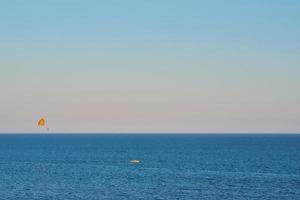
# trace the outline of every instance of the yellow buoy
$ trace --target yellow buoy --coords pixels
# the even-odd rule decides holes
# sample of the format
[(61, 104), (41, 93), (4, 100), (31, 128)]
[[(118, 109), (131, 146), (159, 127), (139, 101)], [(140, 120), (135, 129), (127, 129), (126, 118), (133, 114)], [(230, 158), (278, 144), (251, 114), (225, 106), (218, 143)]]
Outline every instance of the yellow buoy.
[(131, 163), (137, 164), (140, 163), (140, 160), (130, 160), (130, 164)]

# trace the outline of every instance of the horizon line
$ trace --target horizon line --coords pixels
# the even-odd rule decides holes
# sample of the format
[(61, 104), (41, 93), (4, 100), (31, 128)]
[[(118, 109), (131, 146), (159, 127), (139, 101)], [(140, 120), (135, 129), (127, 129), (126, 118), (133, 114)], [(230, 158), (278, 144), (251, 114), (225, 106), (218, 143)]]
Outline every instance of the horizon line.
[(96, 134), (102, 135), (100, 134), (133, 134), (137, 135), (150, 134), (155, 134), (159, 135), (168, 134), (192, 134), (196, 135), (213, 134), (256, 134), (254, 135), (263, 134), (300, 134), (300, 132), (239, 132), (233, 131), (235, 132), (0, 132), (0, 135), (9, 134), (93, 134), (97, 135)]

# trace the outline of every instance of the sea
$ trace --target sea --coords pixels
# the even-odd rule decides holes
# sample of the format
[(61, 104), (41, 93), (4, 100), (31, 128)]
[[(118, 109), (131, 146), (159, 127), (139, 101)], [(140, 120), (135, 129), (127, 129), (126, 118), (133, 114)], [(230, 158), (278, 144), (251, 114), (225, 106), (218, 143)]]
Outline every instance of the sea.
[[(300, 200), (300, 134), (142, 134), (0, 134), (0, 200), (30, 200), (34, 199), (51, 200), (63, 200), (142, 199), (167, 199), (174, 200), (178, 199), (225, 200), (249, 200), (253, 199), (266, 200)], [(130, 160), (139, 160), (141, 163), (131, 163)]]

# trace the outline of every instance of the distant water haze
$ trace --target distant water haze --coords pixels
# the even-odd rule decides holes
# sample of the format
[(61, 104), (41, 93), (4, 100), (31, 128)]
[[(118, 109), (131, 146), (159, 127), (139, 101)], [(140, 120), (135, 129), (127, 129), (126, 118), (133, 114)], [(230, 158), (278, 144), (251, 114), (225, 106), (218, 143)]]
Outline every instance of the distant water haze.
[(257, 0), (249, 2), (212, 2), (192, 1), (188, 3), (176, 1), (132, 1), (106, 2), (94, 1), (90, 2), (48, 1), (0, 2), (0, 132), (42, 132), (37, 126), (37, 120), (44, 116), (50, 132), (284, 132), (300, 133), (300, 94), (299, 90), (300, 58), (300, 3), (296, 1), (283, 1), (263, 2)]

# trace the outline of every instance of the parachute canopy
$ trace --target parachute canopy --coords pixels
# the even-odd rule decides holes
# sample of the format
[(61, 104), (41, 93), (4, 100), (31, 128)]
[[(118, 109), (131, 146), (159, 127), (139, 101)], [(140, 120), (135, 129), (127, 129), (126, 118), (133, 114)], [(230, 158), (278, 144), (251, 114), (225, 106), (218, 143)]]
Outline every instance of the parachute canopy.
[(40, 127), (44, 127), (45, 125), (45, 120), (46, 119), (42, 118), (38, 121), (38, 126)]

